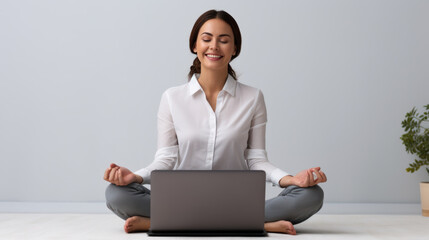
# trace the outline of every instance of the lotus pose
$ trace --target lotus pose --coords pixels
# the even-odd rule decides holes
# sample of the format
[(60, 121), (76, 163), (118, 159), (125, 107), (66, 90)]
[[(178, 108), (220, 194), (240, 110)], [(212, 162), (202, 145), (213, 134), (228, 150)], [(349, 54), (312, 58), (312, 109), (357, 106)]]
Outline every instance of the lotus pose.
[(134, 172), (122, 166), (111, 164), (104, 173), (104, 179), (111, 183), (106, 190), (106, 201), (108, 208), (125, 221), (124, 232), (148, 231), (150, 224), (150, 191), (142, 185), (150, 183), (150, 172), (158, 169), (167, 170), (264, 170), (269, 181), (283, 189), (278, 196), (265, 202), (265, 230), (269, 232), (297, 234), (293, 225), (306, 220), (321, 209), (323, 202), (323, 191), (317, 184), (327, 181), (326, 175), (317, 167), (304, 170), (293, 176), (275, 166), (268, 161), (265, 146), (265, 137), (267, 113), (263, 95), (261, 91), (237, 81), (237, 76), (229, 63), (241, 53), (241, 34), (235, 19), (225, 11), (210, 10), (201, 15), (195, 23), (190, 35), (189, 43), (190, 51), (197, 56), (190, 68), (189, 80), (186, 84), (166, 90), (162, 95), (158, 113), (158, 146), (154, 161), (146, 167)]

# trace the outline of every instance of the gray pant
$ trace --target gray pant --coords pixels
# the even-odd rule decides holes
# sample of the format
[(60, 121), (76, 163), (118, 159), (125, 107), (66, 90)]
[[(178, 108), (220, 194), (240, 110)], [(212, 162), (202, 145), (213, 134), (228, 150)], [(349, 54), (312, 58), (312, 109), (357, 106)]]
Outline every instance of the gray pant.
[[(304, 221), (319, 211), (323, 204), (323, 198), (324, 194), (322, 189), (318, 185), (307, 188), (301, 188), (297, 186), (290, 186), (285, 188), (278, 196), (266, 201), (265, 208), (265, 222), (271, 222), (281, 220), (285, 220), (289, 221), (293, 224), (297, 224)], [(125, 186), (117, 186), (111, 183), (106, 190), (106, 201), (107, 207), (124, 220), (132, 216), (137, 216), (150, 217), (150, 190), (141, 185), (136, 183)]]

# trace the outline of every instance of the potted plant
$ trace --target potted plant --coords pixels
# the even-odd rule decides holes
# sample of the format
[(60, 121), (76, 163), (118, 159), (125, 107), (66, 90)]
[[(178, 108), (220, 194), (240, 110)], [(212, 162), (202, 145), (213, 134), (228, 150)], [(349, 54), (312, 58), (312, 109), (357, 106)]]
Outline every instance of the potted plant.
[[(429, 123), (428, 119), (429, 115), (429, 104), (423, 107), (427, 110), (420, 115), (415, 107), (409, 112), (405, 116), (405, 120), (401, 122), (403, 127), (406, 133), (401, 136), (402, 143), (404, 144), (407, 152), (418, 157), (413, 161), (415, 162), (410, 163), (408, 168), (405, 170), (412, 173), (420, 169), (420, 167), (424, 166), (429, 166)], [(422, 216), (429, 216), (429, 182), (420, 182), (420, 189), (422, 209)], [(429, 168), (427, 167), (426, 170), (429, 176)]]

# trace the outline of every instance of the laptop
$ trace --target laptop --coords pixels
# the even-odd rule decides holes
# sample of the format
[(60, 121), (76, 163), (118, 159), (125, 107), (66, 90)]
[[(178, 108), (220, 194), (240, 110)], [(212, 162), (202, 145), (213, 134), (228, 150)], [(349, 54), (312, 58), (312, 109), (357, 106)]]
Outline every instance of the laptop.
[(161, 170), (151, 172), (151, 224), (148, 234), (150, 236), (267, 236), (264, 226), (265, 196), (265, 171), (235, 170)]

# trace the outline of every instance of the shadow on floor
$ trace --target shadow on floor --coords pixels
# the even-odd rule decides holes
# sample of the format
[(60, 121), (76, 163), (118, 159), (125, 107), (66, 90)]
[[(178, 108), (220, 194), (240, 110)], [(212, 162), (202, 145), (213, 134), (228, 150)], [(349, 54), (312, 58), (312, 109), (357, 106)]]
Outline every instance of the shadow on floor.
[(297, 234), (297, 235), (306, 234), (329, 235), (352, 235), (356, 234), (356, 232), (344, 231), (345, 230), (328, 229), (316, 229), (295, 227)]

